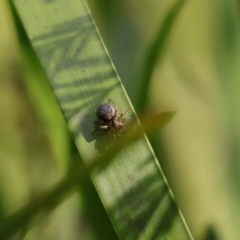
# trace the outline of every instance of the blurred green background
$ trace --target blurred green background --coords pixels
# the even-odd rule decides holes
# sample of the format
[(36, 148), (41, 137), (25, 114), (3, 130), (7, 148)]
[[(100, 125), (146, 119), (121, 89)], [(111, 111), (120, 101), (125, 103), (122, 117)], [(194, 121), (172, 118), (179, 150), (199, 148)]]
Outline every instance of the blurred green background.
[[(143, 69), (148, 59), (148, 52), (171, 7), (177, 1), (137, 1), (89, 0), (88, 3), (107, 48), (134, 106), (141, 112), (146, 107), (154, 106), (159, 112), (169, 110), (179, 110), (172, 122), (161, 132), (151, 137), (152, 144), (182, 212), (195, 239), (215, 239), (238, 240), (240, 235), (240, 157), (240, 93), (240, 26), (239, 22), (240, 10), (239, 1), (230, 0), (196, 1), (186, 1), (177, 16), (154, 66), (146, 93), (147, 99), (143, 98), (141, 92)], [(40, 69), (21, 27), (14, 20), (14, 16), (8, 1), (0, 1), (0, 178), (0, 221), (17, 210), (37, 193), (55, 183), (67, 172), (72, 162), (79, 158), (44, 74)], [(29, 231), (22, 229), (17, 239), (105, 239), (106, 230), (110, 240), (117, 238), (91, 183), (88, 179), (78, 190), (51, 213), (38, 215)]]

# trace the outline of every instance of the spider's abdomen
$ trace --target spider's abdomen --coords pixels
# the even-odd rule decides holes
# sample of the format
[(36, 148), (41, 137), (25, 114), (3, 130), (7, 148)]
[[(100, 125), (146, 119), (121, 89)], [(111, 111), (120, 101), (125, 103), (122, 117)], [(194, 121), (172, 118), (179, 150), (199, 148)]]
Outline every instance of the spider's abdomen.
[(99, 105), (96, 111), (96, 114), (99, 119), (105, 122), (108, 121), (110, 121), (115, 117), (116, 113), (115, 109), (114, 108), (111, 104), (103, 103)]

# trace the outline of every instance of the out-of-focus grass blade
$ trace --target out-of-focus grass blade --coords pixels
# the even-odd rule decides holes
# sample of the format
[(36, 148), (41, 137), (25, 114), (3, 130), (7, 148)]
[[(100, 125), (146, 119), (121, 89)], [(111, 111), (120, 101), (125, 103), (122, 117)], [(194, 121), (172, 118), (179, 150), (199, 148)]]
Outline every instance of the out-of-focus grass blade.
[[(57, 100), (81, 155), (86, 164), (92, 163), (94, 159), (102, 157), (108, 144), (106, 135), (97, 134), (93, 137), (90, 133), (94, 130), (95, 110), (98, 104), (106, 101), (110, 98), (114, 100), (121, 111), (131, 106), (130, 102), (108, 55), (86, 5), (83, 0), (62, 1), (14, 0), (15, 5), (34, 49), (48, 77)], [(92, 172), (92, 179), (117, 233), (120, 239), (191, 239), (191, 236), (179, 211), (176, 206), (154, 154), (144, 134), (139, 139), (116, 155), (112, 161)], [(66, 191), (73, 181), (63, 183)]]
[(141, 72), (141, 81), (139, 81), (139, 87), (136, 89), (140, 89), (139, 90), (137, 95), (142, 97), (138, 97), (138, 101), (136, 101), (136, 108), (139, 112), (143, 111), (147, 102), (147, 98), (149, 90), (151, 76), (156, 63), (159, 58), (162, 57), (166, 41), (168, 38), (174, 23), (175, 23), (176, 17), (177, 17), (185, 2), (185, 0), (176, 0), (176, 2), (169, 11), (157, 33), (153, 43), (151, 45), (146, 54), (145, 61), (144, 59), (143, 69)]

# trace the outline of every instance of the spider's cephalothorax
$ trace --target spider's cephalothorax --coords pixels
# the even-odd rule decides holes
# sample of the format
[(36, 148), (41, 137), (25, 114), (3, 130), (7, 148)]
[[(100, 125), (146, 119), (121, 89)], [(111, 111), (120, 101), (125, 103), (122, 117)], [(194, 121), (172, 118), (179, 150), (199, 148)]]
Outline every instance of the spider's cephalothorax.
[(97, 114), (98, 120), (94, 123), (96, 123), (96, 127), (94, 131), (91, 133), (93, 134), (97, 131), (101, 129), (109, 129), (109, 133), (113, 135), (112, 136), (116, 138), (116, 137), (120, 136), (121, 133), (124, 127), (124, 123), (127, 119), (128, 118), (123, 118), (124, 114), (130, 109), (127, 109), (118, 116), (118, 111), (116, 106), (114, 102), (110, 98), (108, 102), (109, 103), (103, 103), (99, 105), (96, 111), (96, 116)]

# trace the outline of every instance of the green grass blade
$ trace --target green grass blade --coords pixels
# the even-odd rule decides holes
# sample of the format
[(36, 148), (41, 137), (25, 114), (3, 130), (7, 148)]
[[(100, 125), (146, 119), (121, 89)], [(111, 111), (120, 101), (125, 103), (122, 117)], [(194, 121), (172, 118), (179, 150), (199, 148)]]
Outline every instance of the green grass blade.
[(159, 58), (163, 56), (164, 47), (166, 46), (166, 41), (168, 38), (174, 23), (175, 23), (177, 17), (185, 2), (185, 0), (176, 0), (176, 4), (175, 2), (172, 7), (169, 11), (157, 33), (153, 43), (151, 45), (146, 54), (143, 66), (143, 70), (141, 72), (141, 80), (139, 86), (138, 97), (139, 95), (138, 100), (136, 106), (136, 110), (140, 112), (143, 111), (146, 106), (148, 93), (149, 93), (149, 89), (151, 77), (153, 71), (156, 63)]
[[(110, 98), (114, 100), (121, 111), (132, 106), (108, 55), (85, 3), (79, 0), (63, 1), (15, 0), (14, 3), (35, 51), (51, 84), (54, 93), (81, 155), (85, 163), (89, 164), (96, 158), (102, 158), (104, 151), (104, 147), (108, 145), (105, 135), (93, 136), (89, 134), (94, 130), (95, 109), (99, 103), (105, 102)], [(115, 229), (120, 239), (192, 239), (190, 234), (170, 192), (158, 163), (146, 137), (142, 136), (129, 147), (114, 156), (113, 161), (92, 172), (92, 179)], [(66, 192), (73, 182), (66, 184)]]

